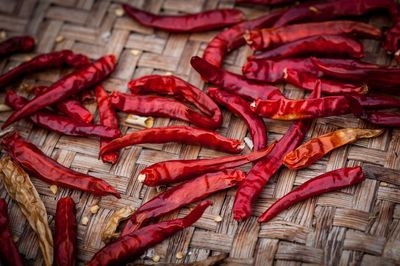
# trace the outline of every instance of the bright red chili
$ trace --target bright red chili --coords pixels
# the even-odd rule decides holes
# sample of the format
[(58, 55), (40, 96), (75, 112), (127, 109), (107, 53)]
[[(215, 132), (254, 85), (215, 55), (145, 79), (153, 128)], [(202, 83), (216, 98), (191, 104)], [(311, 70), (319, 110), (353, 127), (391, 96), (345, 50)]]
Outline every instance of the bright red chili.
[(214, 88), (208, 88), (208, 95), (215, 101), (226, 108), (231, 112), (243, 119), (246, 123), (252, 139), (254, 146), (254, 150), (259, 150), (263, 148), (267, 145), (267, 130), (265, 126), (264, 121), (251, 110), (249, 105), (247, 101), (243, 99), (239, 96)]
[(241, 11), (237, 9), (224, 9), (205, 11), (193, 14), (183, 15), (159, 15), (144, 11), (124, 3), (123, 7), (128, 16), (141, 24), (146, 26), (171, 32), (192, 33), (213, 30), (241, 22), (245, 17)]
[(201, 175), (193, 179), (171, 188), (153, 198), (145, 203), (138, 209), (134, 213), (128, 221), (121, 233), (122, 237), (137, 230), (153, 219), (160, 217), (173, 211), (179, 208), (207, 197), (214, 193), (237, 185), (244, 179), (245, 175), (242, 171), (234, 169)]
[(3, 57), (8, 56), (14, 53), (21, 53), (34, 51), (33, 50), (35, 46), (35, 40), (30, 36), (15, 36), (17, 37), (12, 37), (7, 39), (7, 40), (0, 42), (0, 57)]
[(90, 262), (87, 264), (88, 266), (113, 265), (122, 265), (122, 264), (139, 257), (147, 249), (161, 242), (165, 239), (171, 236), (177, 232), (192, 225), (194, 223), (202, 216), (206, 208), (213, 204), (211, 201), (203, 201), (194, 208), (188, 215), (183, 218), (160, 222), (155, 224), (149, 225), (120, 238), (104, 247), (94, 255)]
[(3, 137), (1, 143), (3, 147), (15, 161), (16, 161), (24, 168), (46, 183), (54, 184), (60, 186), (91, 193), (98, 196), (112, 195), (120, 199), (120, 194), (110, 185), (101, 179), (93, 177), (89, 175), (77, 172), (62, 165), (61, 165), (46, 155), (34, 145), (21, 137), (17, 132), (12, 132)]
[[(98, 108), (100, 120), (100, 123), (105, 126), (120, 130), (119, 129), (119, 124), (118, 117), (115, 111), (111, 105), (110, 99), (107, 93), (102, 86), (97, 86), (95, 90)], [(118, 150), (113, 152), (107, 153), (101, 156), (103, 162), (114, 164), (118, 161), (119, 154)], [(102, 138), (100, 141), (100, 147), (104, 147), (110, 140)]]
[(239, 153), (244, 149), (244, 145), (241, 141), (234, 139), (230, 139), (211, 131), (185, 126), (168, 126), (170, 127), (154, 128), (140, 130), (113, 140), (105, 146), (101, 148), (101, 154), (121, 149), (127, 146), (144, 143), (157, 143), (178, 142), (188, 144), (194, 144), (201, 145), (225, 152), (232, 153)]
[(216, 67), (200, 57), (194, 56), (191, 60), (191, 64), (194, 69), (198, 72), (205, 81), (217, 86), (224, 90), (242, 97), (249, 100), (262, 99), (278, 99), (284, 97), (280, 90), (276, 87), (268, 84), (254, 82), (246, 79), (242, 76), (225, 70), (221, 68)]
[(111, 74), (115, 67), (116, 63), (116, 59), (114, 55), (109, 55), (101, 58), (94, 62), (71, 73), (65, 76), (50, 86), (49, 91), (33, 99), (21, 109), (13, 113), (4, 124), (1, 128), (4, 128), (15, 122), (36, 112), (46, 107), (50, 106), (67, 98), (101, 81)]
[(357, 167), (345, 168), (334, 170), (311, 179), (299, 186), (295, 189), (278, 200), (261, 215), (258, 220), (260, 222), (267, 222), (284, 210), (293, 205), (308, 198), (350, 186), (360, 183), (365, 180), (365, 176), (360, 166)]
[[(58, 133), (73, 136), (91, 136), (108, 138), (112, 138), (119, 137), (120, 133), (119, 129), (112, 128), (104, 126), (78, 122), (72, 119), (55, 113), (48, 110), (42, 110), (35, 113), (30, 116), (31, 121), (40, 126)], [(14, 91), (8, 90), (6, 96), (5, 101), (8, 106), (15, 110), (19, 110), (28, 103), (27, 99), (18, 95)]]
[(54, 261), (54, 266), (72, 266), (76, 265), (77, 255), (77, 227), (76, 216), (75, 203), (71, 197), (66, 197), (59, 200), (58, 199), (55, 217)]
[(7, 266), (23, 266), (24, 264), (23, 260), (16, 246), (9, 228), (9, 222), (8, 209), (6, 201), (2, 198), (0, 198), (0, 262)]

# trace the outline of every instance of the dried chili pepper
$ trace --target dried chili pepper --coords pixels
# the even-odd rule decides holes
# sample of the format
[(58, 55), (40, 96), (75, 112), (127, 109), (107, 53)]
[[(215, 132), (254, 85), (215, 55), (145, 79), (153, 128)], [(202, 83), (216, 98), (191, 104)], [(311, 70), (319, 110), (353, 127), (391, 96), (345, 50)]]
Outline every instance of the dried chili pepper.
[(328, 35), (354, 35), (371, 38), (378, 39), (382, 36), (381, 30), (369, 24), (351, 21), (329, 21), (327, 22), (322, 22), (298, 24), (275, 28), (269, 28), (249, 31), (244, 34), (244, 37), (249, 46), (254, 50), (261, 50), (277, 46), (312, 36), (323, 35), (323, 34)]
[(8, 152), (11, 157), (19, 163), (26, 169), (44, 182), (91, 193), (99, 196), (112, 195), (119, 198), (120, 194), (110, 185), (106, 182), (98, 178), (93, 177), (89, 175), (77, 172), (61, 165), (46, 155), (31, 143), (25, 140), (16, 132), (12, 132), (3, 137), (1, 143), (4, 149)]
[(189, 179), (195, 176), (211, 172), (220, 171), (227, 169), (236, 167), (256, 161), (264, 157), (272, 150), (276, 143), (273, 143), (266, 148), (248, 154), (235, 156), (228, 156), (209, 159), (179, 160), (173, 160), (160, 162), (147, 167), (142, 170), (137, 179), (144, 182), (147, 186), (155, 186), (166, 185), (181, 182)]
[(24, 266), (23, 260), (20, 254), (12, 237), (9, 227), (9, 222), (8, 209), (6, 201), (2, 198), (0, 198), (0, 262), (5, 265), (14, 266)]
[(293, 3), (297, 0), (235, 0), (235, 4), (251, 4), (268, 5), (277, 5)]
[(77, 227), (76, 216), (75, 203), (71, 197), (58, 199), (55, 218), (55, 233), (54, 266), (71, 266), (76, 265), (77, 241)]
[(115, 109), (125, 112), (146, 116), (163, 117), (167, 117), (182, 120), (193, 124), (199, 127), (204, 128), (215, 129), (221, 126), (222, 120), (214, 121), (216, 120), (210, 118), (195, 111), (189, 107), (174, 99), (153, 95), (135, 95), (118, 92), (113, 92), (110, 97), (110, 102)]
[(278, 99), (284, 97), (280, 90), (277, 87), (267, 84), (250, 81), (244, 78), (240, 75), (227, 71), (221, 68), (216, 67), (200, 57), (194, 56), (191, 60), (191, 64), (194, 69), (198, 72), (205, 81), (217, 86), (224, 90), (250, 100), (261, 99)]
[(301, 185), (277, 201), (260, 216), (258, 220), (260, 222), (267, 222), (284, 210), (297, 203), (304, 200), (324, 193), (333, 191), (360, 183), (365, 180), (365, 176), (360, 166), (345, 168), (334, 170), (311, 179)]
[[(110, 128), (100, 125), (96, 125), (79, 122), (67, 117), (59, 115), (47, 110), (43, 110), (35, 113), (30, 116), (30, 120), (35, 124), (58, 133), (73, 136), (91, 136), (108, 138), (112, 138), (119, 137), (120, 133), (119, 129)], [(6, 96), (5, 101), (7, 105), (16, 110), (18, 110), (22, 108), (28, 103), (27, 99), (18, 95), (14, 91), (8, 90)]]
[(100, 154), (104, 154), (111, 151), (119, 150), (127, 146), (144, 143), (157, 143), (178, 142), (188, 144), (195, 144), (207, 146), (214, 149), (230, 153), (240, 153), (244, 147), (244, 145), (241, 141), (227, 138), (212, 131), (205, 130), (186, 126), (168, 126), (170, 127), (154, 128), (140, 130), (113, 140), (102, 148)]
[(197, 32), (201, 32), (218, 29), (227, 26), (241, 22), (245, 18), (243, 13), (237, 9), (224, 9), (205, 11), (199, 13), (184, 15), (159, 15), (144, 11), (124, 3), (123, 7), (128, 16), (143, 25), (154, 28), (171, 32), (190, 33)]
[[(119, 130), (119, 124), (118, 117), (115, 111), (111, 105), (110, 99), (107, 93), (102, 86), (97, 86), (95, 90), (98, 108), (100, 120), (100, 123), (105, 126), (113, 128)], [(113, 164), (117, 163), (119, 156), (119, 151), (108, 153), (101, 156), (103, 162), (107, 162)], [(100, 141), (100, 147), (105, 146), (109, 141), (109, 140), (102, 138)]]
[(55, 83), (51, 85), (49, 91), (35, 98), (22, 108), (12, 114), (4, 124), (2, 128), (6, 127), (18, 120), (28, 116), (48, 106), (50, 106), (67, 98), (89, 87), (94, 85), (107, 77), (115, 69), (116, 59), (114, 55), (109, 55), (103, 57), (92, 63), (63, 77)]
[(371, 123), (375, 125), (381, 126), (400, 127), (400, 113), (391, 112), (373, 111), (367, 111), (369, 112), (364, 112), (360, 115), (358, 115), (358, 117)]
[(35, 40), (30, 36), (15, 36), (17, 37), (12, 37), (4, 41), (0, 42), (0, 57), (4, 57), (10, 55), (14, 53), (20, 53), (29, 52), (33, 51), (35, 44)]
[(5, 73), (0, 76), (0, 86), (4, 87), (16, 79), (26, 74), (41, 70), (48, 69), (65, 65), (76, 67), (81, 67), (89, 64), (89, 59), (85, 55), (79, 54), (75, 54), (69, 50), (61, 50), (63, 51), (54, 52), (46, 54), (41, 54), (26, 62), (22, 63), (16, 67)]
[(208, 88), (208, 95), (215, 101), (229, 110), (229, 111), (242, 118), (246, 123), (252, 139), (254, 146), (254, 150), (259, 150), (265, 147), (267, 143), (267, 130), (265, 126), (264, 121), (251, 110), (247, 101), (246, 101), (239, 96), (231, 94), (227, 92), (219, 90), (215, 88)]
[(364, 49), (362, 44), (354, 39), (349, 37), (337, 35), (318, 35), (304, 38), (288, 43), (271, 50), (269, 50), (250, 56), (248, 60), (257, 59), (277, 59), (299, 57), (304, 57), (312, 55), (324, 56), (327, 57), (360, 58), (364, 57)]
[(312, 139), (301, 145), (296, 149), (286, 155), (283, 163), (289, 168), (293, 170), (301, 169), (307, 167), (334, 149), (338, 148), (347, 144), (353, 143), (359, 139), (366, 138), (371, 138), (376, 137), (383, 133), (384, 130), (378, 129), (345, 128), (343, 129), (337, 130)]
[(108, 243), (114, 240), (119, 237), (120, 234), (116, 232), (120, 222), (128, 219), (132, 216), (135, 211), (135, 208), (128, 206), (126, 206), (122, 208), (117, 210), (110, 216), (109, 220), (104, 228), (102, 232), (102, 240), (104, 243)]
[(53, 262), (53, 240), (50, 228), (48, 222), (46, 209), (37, 191), (31, 181), (28, 175), (19, 165), (12, 161), (10, 157), (5, 157), (0, 160), (1, 171), (4, 173), (3, 179), (3, 183), (8, 193), (12, 199), (16, 201), (22, 212), (38, 238), (39, 246), (43, 256), (45, 266), (51, 266)]
[(136, 258), (142, 254), (145, 250), (157, 244), (181, 230), (190, 226), (200, 218), (204, 212), (206, 208), (213, 204), (211, 201), (203, 201), (194, 208), (188, 215), (183, 218), (161, 222), (144, 227), (130, 234), (126, 235), (107, 245), (97, 252), (88, 264), (88, 266), (111, 265), (120, 265), (123, 263)]
[(395, 56), (398, 61), (399, 59), (399, 50), (400, 30), (400, 21), (397, 17), (395, 22), (394, 25), (386, 32), (386, 36), (384, 44), (384, 49), (390, 53), (395, 53)]
[(242, 171), (233, 169), (201, 175), (193, 179), (173, 187), (158, 195), (141, 206), (131, 217), (121, 232), (121, 236), (124, 236), (137, 230), (147, 223), (151, 220), (162, 216), (188, 204), (205, 198), (214, 193), (237, 185), (244, 179), (245, 175)]

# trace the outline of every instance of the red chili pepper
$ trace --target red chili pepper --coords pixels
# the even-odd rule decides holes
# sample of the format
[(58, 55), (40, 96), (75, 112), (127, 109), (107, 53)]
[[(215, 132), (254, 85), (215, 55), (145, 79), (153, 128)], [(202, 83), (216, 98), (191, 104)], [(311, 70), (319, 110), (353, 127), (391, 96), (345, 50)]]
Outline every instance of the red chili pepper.
[(28, 116), (48, 106), (50, 106), (67, 98), (89, 87), (94, 85), (107, 77), (115, 68), (116, 60), (114, 55), (109, 55), (101, 58), (87, 66), (73, 72), (65, 76), (52, 85), (50, 87), (49, 91), (37, 97), (31, 101), (21, 109), (13, 113), (4, 124), (2, 128), (6, 127), (18, 120)]
[[(42, 110), (44, 111), (39, 111), (31, 115), (30, 118), (34, 123), (42, 127), (53, 131), (62, 134), (73, 136), (91, 136), (108, 138), (112, 138), (119, 137), (120, 133), (119, 129), (107, 127), (100, 125), (96, 125), (78, 122), (72, 119), (55, 113), (47, 110)], [(25, 106), (29, 101), (27, 99), (18, 95), (13, 91), (9, 90), (6, 95), (5, 101), (7, 105), (14, 109), (14, 110), (18, 110)]]
[[(100, 123), (105, 126), (119, 130), (119, 124), (118, 117), (115, 111), (111, 105), (110, 99), (107, 93), (102, 86), (97, 86), (95, 90), (98, 108), (100, 119)], [(101, 156), (103, 162), (109, 162), (107, 163), (115, 164), (118, 160), (119, 152), (116, 151), (114, 152), (107, 153)], [(102, 147), (109, 143), (109, 139), (100, 139), (100, 147)]]
[(127, 146), (144, 143), (157, 143), (178, 142), (188, 144), (194, 144), (201, 145), (225, 152), (232, 153), (240, 153), (244, 147), (244, 145), (241, 141), (227, 138), (212, 131), (205, 130), (186, 126), (168, 126), (170, 127), (154, 128), (140, 130), (113, 140), (102, 148), (100, 154), (121, 149)]
[(249, 60), (258, 59), (277, 59), (299, 57), (304, 57), (314, 55), (336, 58), (334, 57), (353, 58), (360, 58), (364, 57), (364, 49), (361, 43), (349, 37), (336, 35), (318, 35), (308, 37), (288, 43), (271, 50), (268, 50), (264, 52), (249, 56)]
[(369, 111), (358, 116), (358, 117), (371, 123), (375, 125), (381, 126), (400, 127), (400, 113), (389, 112)]
[(216, 67), (200, 57), (194, 56), (191, 60), (191, 64), (194, 69), (199, 72), (201, 76), (205, 81), (217, 86), (224, 90), (250, 100), (261, 99), (278, 99), (284, 97), (280, 90), (276, 87), (268, 84), (262, 83), (258, 83), (248, 80), (244, 78), (240, 75), (227, 71), (221, 68)]
[(204, 128), (215, 129), (221, 126), (221, 121), (216, 121), (193, 110), (187, 106), (173, 99), (152, 95), (134, 95), (117, 92), (113, 92), (110, 97), (110, 101), (113, 107), (121, 111), (145, 116), (168, 117), (185, 121), (193, 124), (199, 127)]
[(271, 28), (249, 31), (245, 33), (244, 37), (249, 46), (254, 50), (261, 50), (277, 46), (312, 36), (323, 35), (323, 34), (328, 35), (354, 35), (371, 38), (378, 39), (382, 36), (381, 30), (369, 24), (351, 21), (329, 21), (327, 22), (323, 22), (298, 24), (275, 28)]
[(24, 263), (20, 254), (14, 242), (9, 228), (9, 224), (8, 209), (6, 201), (0, 197), (0, 262), (7, 266), (23, 266)]
[(64, 65), (75, 67), (81, 67), (89, 64), (89, 59), (85, 55), (79, 54), (75, 54), (69, 50), (61, 50), (63, 51), (54, 52), (46, 54), (41, 54), (26, 62), (22, 63), (16, 67), (5, 73), (0, 76), (0, 86), (4, 87), (9, 84), (9, 83), (26, 74), (45, 69), (50, 69)]
[(88, 192), (98, 196), (112, 195), (120, 199), (120, 194), (110, 185), (106, 182), (98, 178), (93, 177), (89, 175), (77, 172), (61, 165), (46, 155), (31, 143), (25, 140), (16, 132), (13, 132), (3, 137), (1, 143), (3, 147), (13, 159), (20, 163), (22, 167), (34, 174), (38, 178), (47, 183), (82, 191)]
[(297, 0), (235, 0), (235, 4), (251, 4), (268, 5), (279, 5), (293, 3)]
[(76, 265), (77, 241), (77, 227), (76, 216), (75, 203), (71, 197), (58, 199), (55, 218), (55, 224), (54, 257), (54, 266), (72, 266)]
[(293, 205), (308, 198), (350, 186), (360, 183), (365, 180), (365, 176), (360, 166), (356, 167), (338, 169), (321, 175), (311, 179), (301, 185), (277, 201), (260, 216), (258, 220), (260, 222), (267, 222), (284, 210)]
[(229, 110), (229, 111), (242, 118), (246, 123), (251, 136), (254, 146), (254, 150), (259, 150), (265, 147), (267, 143), (267, 130), (265, 126), (264, 121), (251, 110), (247, 101), (246, 101), (239, 96), (234, 95), (224, 91), (219, 90), (215, 88), (208, 88), (208, 95), (215, 101)]
[(2, 42), (0, 42), (0, 57), (3, 57), (8, 56), (14, 53), (20, 53), (29, 52), (33, 51), (35, 44), (35, 40), (30, 36), (15, 36), (17, 37), (12, 37)]
[(141, 255), (147, 249), (161, 242), (165, 239), (171, 236), (177, 232), (185, 228), (190, 226), (198, 220), (202, 215), (207, 207), (213, 204), (211, 201), (203, 201), (192, 210), (186, 217), (168, 221), (160, 222), (155, 224), (149, 225), (120, 238), (108, 245), (107, 245), (97, 252), (88, 264), (88, 266), (113, 265), (120, 265), (130, 260), (133, 260)]
[(201, 175), (193, 179), (173, 187), (158, 195), (149, 201), (145, 203), (138, 209), (135, 212), (128, 221), (121, 233), (122, 237), (136, 231), (151, 220), (162, 216), (188, 204), (205, 198), (214, 193), (237, 185), (244, 179), (245, 175), (242, 171), (234, 169)]
[(123, 4), (123, 7), (128, 16), (143, 25), (154, 28), (170, 32), (191, 33), (208, 31), (223, 28), (223, 27), (241, 22), (245, 17), (241, 11), (237, 9), (224, 9), (205, 11), (199, 13), (184, 15), (165, 15), (163, 16), (147, 12), (136, 8), (127, 4)]
[(210, 159), (179, 160), (164, 161), (152, 165), (143, 169), (138, 176), (138, 180), (142, 180), (148, 186), (155, 186), (166, 185), (181, 182), (189, 179), (195, 176), (211, 172), (219, 171), (240, 166), (249, 163), (256, 161), (265, 156), (270, 152), (275, 145), (275, 142), (266, 148), (248, 154), (236, 156), (228, 156)]

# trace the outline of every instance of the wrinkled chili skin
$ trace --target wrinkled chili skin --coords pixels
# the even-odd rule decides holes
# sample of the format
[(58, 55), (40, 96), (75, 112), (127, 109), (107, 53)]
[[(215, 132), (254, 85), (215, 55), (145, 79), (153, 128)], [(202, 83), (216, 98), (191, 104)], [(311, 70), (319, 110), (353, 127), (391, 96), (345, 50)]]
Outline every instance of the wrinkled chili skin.
[(243, 144), (241, 141), (227, 138), (214, 132), (197, 128), (185, 126), (168, 126), (170, 127), (155, 128), (151, 128), (138, 131), (113, 140), (105, 146), (101, 148), (101, 154), (112, 151), (121, 149), (127, 146), (144, 143), (157, 143), (178, 142), (188, 144), (204, 145), (214, 149), (229, 153), (240, 153), (243, 148)]
[(247, 125), (249, 131), (254, 145), (254, 150), (259, 150), (267, 146), (267, 130), (263, 120), (252, 111), (247, 101), (243, 99), (239, 96), (214, 88), (208, 88), (208, 95), (215, 101), (226, 108), (231, 112), (243, 119)]
[(370, 112), (365, 112), (357, 117), (367, 121), (375, 125), (389, 127), (400, 127), (400, 113), (391, 112), (375, 111), (368, 111)]
[(333, 191), (360, 183), (365, 180), (365, 176), (360, 166), (355, 167), (338, 169), (321, 175), (311, 179), (299, 186), (295, 189), (278, 200), (259, 217), (258, 222), (267, 222), (284, 210), (297, 203), (306, 199), (325, 193)]
[(263, 83), (259, 83), (245, 79), (242, 75), (239, 75), (225, 70), (221, 68), (216, 67), (200, 57), (194, 56), (191, 60), (191, 64), (194, 69), (200, 74), (203, 80), (217, 86), (226, 91), (234, 94), (249, 100), (262, 99), (278, 99), (284, 97), (280, 90), (276, 87), (268, 84)]
[(101, 58), (92, 63), (77, 70), (65, 76), (50, 86), (49, 91), (33, 99), (21, 109), (13, 113), (4, 124), (2, 128), (6, 127), (18, 120), (28, 116), (48, 106), (50, 106), (63, 100), (101, 81), (111, 74), (116, 65), (116, 59), (114, 55), (109, 55)]
[(264, 51), (264, 52), (249, 56), (249, 60), (256, 59), (277, 59), (299, 57), (305, 57), (313, 55), (332, 58), (338, 57), (347, 58), (364, 58), (364, 49), (362, 44), (353, 38), (337, 35), (318, 35), (304, 38), (288, 43), (271, 50)]
[(203, 201), (194, 208), (188, 215), (183, 218), (161, 222), (144, 227), (132, 233), (120, 238), (104, 247), (94, 255), (90, 262), (86, 265), (91, 266), (122, 265), (130, 260), (137, 258), (149, 248), (161, 242), (165, 239), (171, 236), (177, 232), (185, 228), (190, 226), (198, 220), (202, 215), (207, 207), (213, 204), (211, 201)]
[(15, 36), (17, 37), (12, 37), (7, 39), (7, 40), (0, 42), (0, 58), (16, 53), (22, 53), (29, 52), (33, 51), (33, 50), (35, 46), (35, 39), (30, 36)]
[(244, 179), (245, 175), (241, 170), (232, 169), (201, 175), (181, 184), (173, 187), (158, 195), (145, 203), (135, 211), (121, 232), (122, 237), (135, 231), (144, 225), (152, 219), (160, 217), (188, 204), (192, 203), (207, 197), (211, 194), (237, 185)]
[(106, 182), (98, 178), (93, 177), (89, 175), (77, 172), (61, 165), (46, 155), (31, 143), (25, 140), (16, 132), (12, 132), (3, 137), (1, 144), (11, 157), (21, 165), (25, 169), (34, 174), (38, 178), (47, 183), (54, 184), (59, 186), (87, 192), (99, 196), (112, 195), (120, 199), (120, 194), (110, 185)]
[[(119, 129), (116, 129), (99, 125), (90, 124), (86, 123), (78, 122), (72, 119), (55, 113), (47, 110), (43, 110), (35, 113), (30, 116), (30, 120), (37, 125), (55, 132), (71, 136), (88, 136), (99, 137), (112, 138), (119, 137), (120, 133)], [(20, 109), (28, 103), (27, 99), (18, 95), (14, 91), (10, 90), (6, 94), (5, 103), (13, 109), (18, 110)]]
[(0, 261), (2, 265), (9, 266), (23, 266), (24, 264), (23, 260), (13, 240), (12, 235), (9, 228), (9, 222), (8, 209), (6, 201), (2, 198), (0, 198)]
[(191, 109), (191, 108), (180, 102), (173, 99), (154, 95), (134, 95), (117, 92), (113, 92), (110, 97), (110, 102), (115, 109), (125, 112), (144, 116), (165, 117), (182, 120), (193, 124), (202, 128), (215, 129), (221, 126), (221, 119), (216, 121)]
[(76, 265), (77, 253), (77, 227), (76, 216), (75, 203), (71, 197), (58, 199), (55, 217), (55, 228), (54, 251), (54, 266), (72, 266)]
[(218, 29), (227, 26), (238, 23), (244, 20), (244, 15), (239, 9), (224, 9), (205, 11), (196, 14), (180, 15), (159, 15), (144, 11), (124, 3), (123, 8), (129, 17), (130, 17), (141, 24), (145, 26), (176, 33), (187, 33), (200, 32)]

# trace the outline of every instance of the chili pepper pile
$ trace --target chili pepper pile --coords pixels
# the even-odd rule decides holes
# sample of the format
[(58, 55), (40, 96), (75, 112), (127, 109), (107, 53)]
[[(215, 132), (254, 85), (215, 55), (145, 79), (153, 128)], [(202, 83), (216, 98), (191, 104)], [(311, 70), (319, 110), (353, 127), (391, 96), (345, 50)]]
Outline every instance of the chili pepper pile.
[[(392, 110), (400, 107), (400, 99), (392, 95), (400, 95), (400, 68), (373, 64), (361, 61), (365, 54), (361, 38), (371, 38), (383, 41), (385, 49), (399, 59), (400, 15), (398, 4), (391, 0), (336, 0), (303, 3), (288, 7), (294, 0), (236, 0), (235, 4), (287, 5), (253, 20), (246, 20), (244, 13), (238, 9), (224, 9), (210, 10), (188, 15), (157, 15), (126, 4), (121, 5), (128, 16), (144, 26), (171, 33), (186, 33), (203, 32), (228, 27), (216, 35), (208, 44), (202, 57), (193, 56), (189, 63), (204, 81), (216, 86), (203, 91), (178, 76), (149, 75), (132, 80), (127, 85), (129, 93), (115, 91), (100, 84), (116, 69), (117, 61), (114, 55), (106, 55), (92, 62), (87, 56), (67, 50), (38, 55), (0, 76), (0, 85), (7, 89), (5, 103), (14, 110), (2, 126), (3, 130), (23, 118), (28, 118), (36, 125), (63, 135), (100, 138), (99, 158), (105, 163), (117, 164), (122, 149), (133, 145), (174, 142), (203, 146), (235, 155), (209, 159), (173, 160), (156, 163), (141, 170), (137, 178), (146, 185), (152, 187), (179, 183), (144, 203), (136, 211), (128, 205), (115, 213), (104, 229), (102, 238), (107, 244), (93, 256), (88, 265), (116, 265), (136, 259), (149, 248), (197, 221), (213, 202), (203, 200), (185, 218), (159, 222), (168, 213), (203, 199), (216, 192), (237, 187), (233, 208), (233, 219), (244, 220), (253, 215), (252, 206), (273, 175), (283, 166), (296, 170), (308, 167), (334, 149), (354, 142), (362, 138), (372, 138), (381, 135), (384, 129), (343, 128), (314, 138), (302, 144), (314, 119), (331, 116), (352, 115), (376, 126), (400, 127), (400, 112)], [(40, 246), (46, 265), (75, 265), (77, 249), (76, 243), (77, 229), (75, 203), (71, 197), (58, 200), (55, 221), (55, 246), (50, 231), (45, 208), (28, 175), (50, 184), (103, 196), (121, 197), (119, 191), (103, 180), (65, 167), (43, 153), (40, 149), (16, 132), (2, 133), (0, 144), (9, 156), (0, 161), (4, 178), (3, 182), (11, 198), (16, 201), (39, 238)], [(311, 197), (360, 183), (365, 179), (361, 166), (333, 170), (309, 180), (278, 200), (259, 217), (259, 222), (267, 222), (292, 205)], [(71, 72), (49, 86), (35, 86), (33, 98), (25, 98), (10, 87), (17, 81), (30, 73), (63, 66), (72, 67)], [(8, 227), (7, 204), (0, 198), (0, 261), (8, 265), (11, 258), (16, 266), (23, 264)], [(251, 136), (250, 153), (240, 154), (245, 146), (242, 140), (228, 138), (217, 132), (224, 122), (221, 107), (244, 120)], [(194, 126), (188, 125), (138, 129), (121, 134), (119, 112), (137, 116), (137, 121), (144, 121), (150, 116), (177, 119)], [(255, 52), (242, 67), (243, 76), (221, 68), (226, 54), (246, 44)], [(0, 58), (14, 53), (33, 52), (35, 42), (31, 36), (12, 37), (0, 44)], [(384, 10), (388, 12), (393, 24), (383, 39), (384, 31), (369, 24), (350, 19)], [(279, 141), (268, 143), (267, 133), (268, 123), (262, 117), (277, 120), (290, 120), (294, 122)], [(307, 99), (288, 99), (279, 88), (279, 83), (288, 83), (312, 93)], [(94, 116), (84, 105), (84, 99), (93, 99), (93, 91), (98, 105), (99, 124), (93, 124)], [(253, 163), (248, 173), (234, 168)], [(128, 219), (126, 223), (118, 233), (119, 221)], [(23, 190), (31, 191), (30, 195), (23, 194)]]

